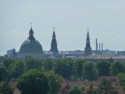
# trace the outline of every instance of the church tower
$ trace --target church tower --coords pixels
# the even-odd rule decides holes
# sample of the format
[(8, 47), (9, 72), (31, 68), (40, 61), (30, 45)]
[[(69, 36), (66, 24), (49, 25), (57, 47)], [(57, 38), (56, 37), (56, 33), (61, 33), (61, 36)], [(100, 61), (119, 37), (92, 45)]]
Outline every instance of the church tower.
[(87, 29), (87, 34), (86, 43), (85, 52), (85, 56), (93, 54), (92, 53), (90, 43), (90, 42), (89, 29), (88, 31)]
[(58, 54), (58, 51), (56, 38), (55, 32), (55, 28), (53, 28), (53, 32), (51, 44), (51, 49), (49, 50), (55, 54)]

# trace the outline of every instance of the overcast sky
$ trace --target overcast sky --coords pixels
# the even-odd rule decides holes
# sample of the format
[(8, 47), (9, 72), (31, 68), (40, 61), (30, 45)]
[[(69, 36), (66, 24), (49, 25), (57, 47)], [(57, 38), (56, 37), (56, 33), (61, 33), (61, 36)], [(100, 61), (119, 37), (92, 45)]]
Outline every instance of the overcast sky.
[(98, 41), (104, 44), (104, 49), (119, 50), (125, 50), (125, 0), (0, 0), (0, 55), (1, 55), (5, 54), (7, 50), (14, 48), (15, 48), (18, 52), (22, 43), (22, 42), (28, 38), (28, 33), (31, 27), (31, 23), (32, 21), (32, 26), (35, 34), (35, 38), (40, 42), (43, 48), (43, 50), (50, 50), (50, 45), (52, 37), (53, 27), (57, 28), (56, 29), (56, 34), (58, 46), (59, 51), (60, 50), (84, 50), (86, 38), (87, 28), (88, 25), (89, 27), (90, 34), (91, 40), (91, 44), (93, 51), (95, 48), (95, 39), (98, 38)]

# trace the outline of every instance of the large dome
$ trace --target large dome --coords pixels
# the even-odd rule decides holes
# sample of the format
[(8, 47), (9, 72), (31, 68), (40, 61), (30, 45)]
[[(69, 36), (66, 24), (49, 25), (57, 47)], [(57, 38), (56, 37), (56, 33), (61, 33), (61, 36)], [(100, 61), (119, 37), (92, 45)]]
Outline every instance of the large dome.
[(18, 52), (23, 53), (43, 53), (43, 50), (41, 44), (35, 39), (33, 33), (34, 35), (32, 28), (31, 28), (29, 32), (29, 38), (23, 42), (20, 48), (20, 51)]
[(21, 46), (20, 51), (21, 52), (43, 52), (41, 44), (36, 40), (32, 40), (32, 42), (30, 39), (26, 39), (28, 40), (25, 40)]

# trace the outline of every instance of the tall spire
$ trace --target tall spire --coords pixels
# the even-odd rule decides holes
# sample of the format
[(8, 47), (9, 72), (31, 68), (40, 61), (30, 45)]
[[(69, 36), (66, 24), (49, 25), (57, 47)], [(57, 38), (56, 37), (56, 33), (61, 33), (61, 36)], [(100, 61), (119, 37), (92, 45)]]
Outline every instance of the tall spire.
[(34, 39), (34, 33), (32, 29), (32, 22), (31, 24), (31, 28), (29, 32), (29, 38), (27, 38), (31, 40)]
[(53, 27), (53, 32), (51, 44), (51, 47), (50, 52), (51, 50), (54, 54), (58, 54), (58, 51), (56, 38), (55, 31), (55, 27)]
[(53, 39), (56, 38), (55, 31), (55, 27), (53, 27), (53, 36), (52, 37)]
[(89, 28), (87, 26), (87, 31), (86, 44), (85, 51), (85, 55), (91, 55), (92, 52), (91, 52), (90, 39), (89, 32)]

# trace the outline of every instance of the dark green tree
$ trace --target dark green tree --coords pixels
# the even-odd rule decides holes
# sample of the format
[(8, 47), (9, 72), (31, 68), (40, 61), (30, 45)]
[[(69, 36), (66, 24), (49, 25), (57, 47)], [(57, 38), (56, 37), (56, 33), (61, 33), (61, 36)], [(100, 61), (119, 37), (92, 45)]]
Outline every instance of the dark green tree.
[(59, 61), (58, 59), (54, 69), (54, 72), (60, 75), (64, 78), (66, 79), (70, 79), (72, 74), (73, 74), (73, 64), (71, 59), (59, 59)]
[(3, 65), (9, 72), (11, 64), (15, 63), (16, 59), (4, 59), (3, 61)]
[(17, 84), (17, 88), (21, 91), (22, 94), (47, 94), (49, 90), (49, 85), (47, 77), (45, 76), (45, 72), (44, 74), (41, 70), (31, 70), (27, 72), (20, 76)]
[(0, 82), (3, 81), (9, 81), (10, 79), (10, 75), (9, 74), (4, 67), (0, 67)]
[(14, 62), (16, 63), (11, 64), (9, 74), (10, 72), (11, 78), (17, 79), (20, 75), (24, 73), (25, 69), (25, 67), (24, 62), (17, 60), (19, 61)]
[(76, 74), (74, 75), (78, 75), (77, 76), (81, 81), (83, 77), (83, 65), (85, 61), (80, 59), (81, 60), (76, 60), (75, 63), (75, 72)]
[(117, 77), (121, 87), (122, 87), (125, 92), (125, 73), (119, 73)]
[(49, 90), (48, 94), (58, 94), (61, 87), (61, 82), (62, 84), (63, 78), (62, 77), (56, 74), (51, 71), (47, 71), (49, 72), (45, 72), (45, 74), (47, 77), (49, 84), (50, 89)]
[(115, 62), (111, 64), (111, 74), (115, 76), (119, 74), (120, 73), (124, 73), (125, 71), (125, 66), (120, 62)]
[(84, 94), (81, 88), (79, 88), (76, 86), (70, 90), (68, 94)]
[(83, 75), (84, 79), (88, 80), (92, 82), (92, 81), (97, 79), (98, 75), (97, 76), (97, 71), (94, 64), (91, 62), (85, 62), (83, 66)]
[(14, 89), (13, 88), (9, 86), (9, 84), (5, 81), (6, 82), (1, 82), (0, 85), (0, 93), (3, 94), (13, 94)]
[(105, 61), (100, 61), (100, 62), (96, 64), (98, 65), (96, 65), (98, 70), (99, 76), (109, 76), (110, 74), (110, 68), (111, 64), (109, 62)]
[(52, 59), (49, 58), (45, 60), (44, 65), (44, 69), (48, 71), (51, 71), (53, 69), (54, 63), (55, 61)]
[(101, 94), (118, 94), (118, 93), (113, 87), (111, 82), (105, 79), (103, 79), (100, 83), (98, 87), (98, 93)]
[(27, 70), (34, 69), (41, 69), (42, 67), (42, 60), (38, 59), (31, 58), (27, 60), (26, 63), (26, 68)]

